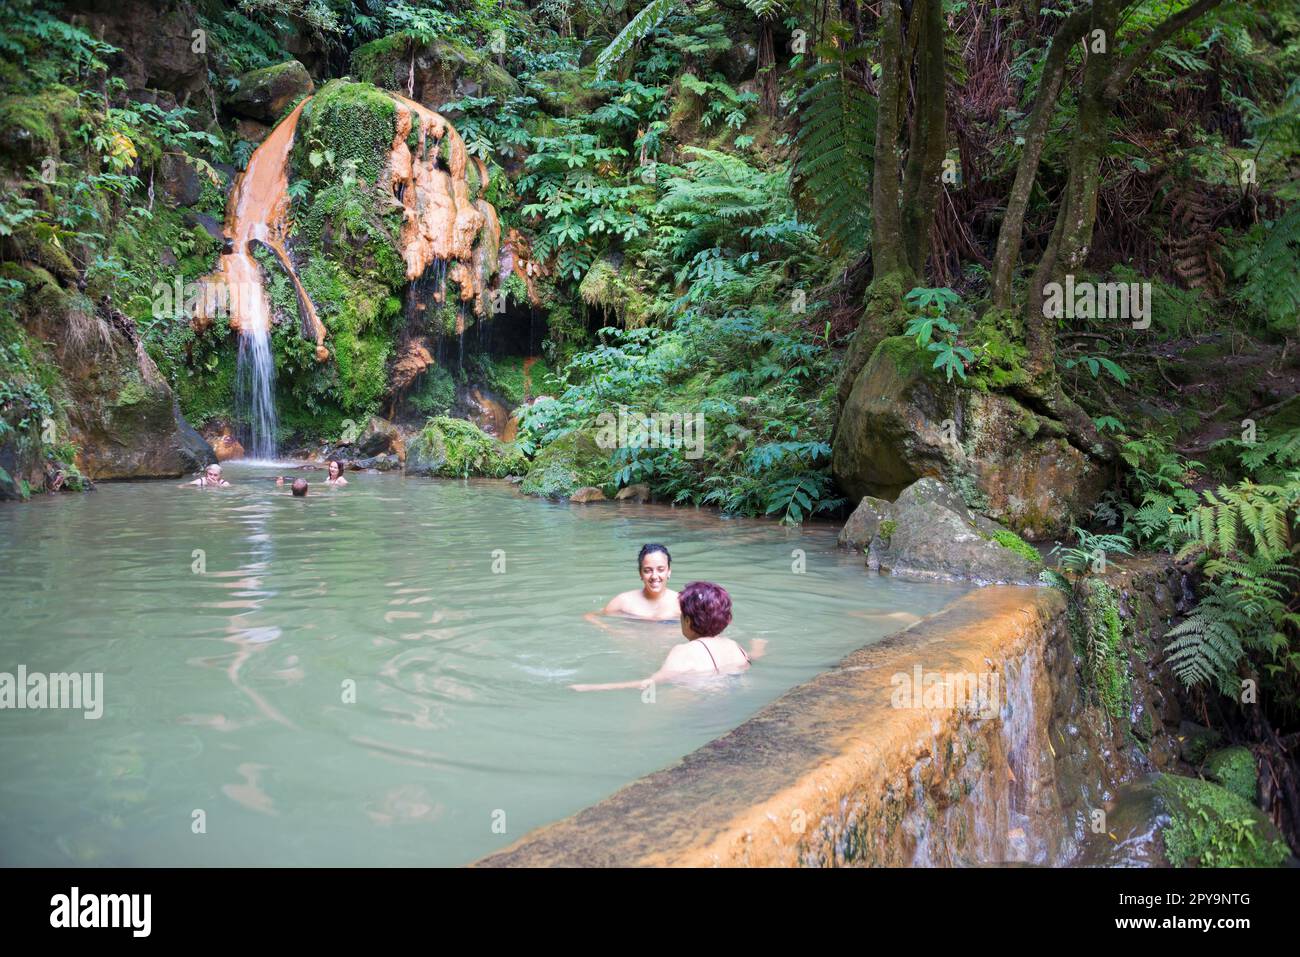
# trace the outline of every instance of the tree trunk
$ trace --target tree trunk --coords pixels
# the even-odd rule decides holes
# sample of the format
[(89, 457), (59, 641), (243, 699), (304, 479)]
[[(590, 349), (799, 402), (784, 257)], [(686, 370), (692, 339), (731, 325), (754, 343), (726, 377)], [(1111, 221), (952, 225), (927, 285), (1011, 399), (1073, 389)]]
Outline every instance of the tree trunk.
[(902, 238), (910, 270), (916, 277), (924, 277), (930, 245), (930, 235), (940, 188), (940, 176), (946, 151), (946, 118), (942, 0), (916, 0), (917, 6), (914, 21), (916, 32), (916, 80), (910, 142), (902, 190)]
[(1047, 55), (1039, 87), (1024, 134), (1023, 151), (1008, 199), (1006, 212), (1000, 229), (994, 261), (992, 281), (992, 303), (995, 308), (1010, 309), (1012, 299), (1012, 275), (1019, 257), (1024, 219), (1047, 134), (1059, 95), (1071, 46), (1083, 36), (1090, 18), (1090, 10), (1081, 7), (1068, 17), (1054, 35)]

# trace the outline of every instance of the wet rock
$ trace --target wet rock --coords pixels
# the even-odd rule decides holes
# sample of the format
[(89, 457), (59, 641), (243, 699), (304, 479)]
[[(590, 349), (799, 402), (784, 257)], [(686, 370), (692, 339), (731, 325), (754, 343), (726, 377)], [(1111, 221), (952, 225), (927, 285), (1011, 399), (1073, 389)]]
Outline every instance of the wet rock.
[(243, 458), (245, 454), (245, 449), (239, 441), (231, 424), (221, 420), (217, 420), (206, 425), (201, 432), (202, 437), (212, 448), (218, 462)]
[(1184, 721), (1179, 724), (1178, 738), (1181, 757), (1191, 765), (1200, 765), (1221, 740), (1221, 733), (1190, 721)]
[(971, 512), (957, 494), (934, 478), (922, 478), (905, 489), (894, 503), (869, 497), (864, 498), (841, 531), (839, 541), (847, 547), (866, 548), (868, 567), (907, 576), (1009, 583), (1035, 584), (1043, 562), (1033, 557), (1033, 549), (997, 523)]
[(651, 491), (649, 485), (645, 483), (637, 483), (625, 487), (619, 490), (615, 495), (615, 499), (621, 501), (633, 501), (639, 503), (649, 502), (651, 498)]
[(186, 207), (192, 206), (200, 200), (202, 186), (198, 172), (188, 163), (179, 157), (169, 153), (164, 155), (160, 165), (161, 187), (176, 205)]
[(923, 475), (941, 478), (966, 504), (1034, 540), (1063, 534), (1090, 506), (1109, 481), (1108, 450), (1100, 446), (1085, 452), (1073, 445), (1063, 424), (1031, 410), (1009, 395), (952, 385), (931, 367), (931, 357), (906, 336), (883, 339), (855, 379), (837, 426), (833, 452), (833, 473), (840, 486), (854, 499), (867, 495), (890, 498)]
[(605, 494), (599, 487), (591, 486), (584, 486), (574, 491), (569, 498), (569, 502), (580, 503), (587, 503), (606, 500)]
[(402, 431), (394, 423), (377, 416), (372, 416), (355, 442), (358, 452), (363, 456), (374, 456), (382, 453), (395, 452), (403, 445)]
[(405, 472), (409, 475), (433, 476), (439, 474), (446, 465), (448, 457), (445, 441), (440, 430), (425, 428), (410, 439), (406, 445)]
[(391, 471), (399, 469), (403, 466), (395, 455), (385, 453), (354, 460), (347, 464), (350, 469), (359, 471), (364, 470)]
[(883, 534), (881, 526), (884, 522), (891, 521), (892, 503), (866, 495), (861, 501), (840, 531), (837, 541), (840, 547), (852, 548), (860, 551), (865, 549), (878, 534), (887, 540), (892, 529)]
[(248, 72), (239, 77), (237, 89), (227, 98), (227, 106), (238, 115), (273, 126), (297, 100), (314, 92), (314, 85), (304, 66), (295, 59), (284, 63)]
[(271, 131), (271, 126), (249, 119), (240, 119), (235, 123), (236, 135), (241, 139), (254, 144), (260, 144)]

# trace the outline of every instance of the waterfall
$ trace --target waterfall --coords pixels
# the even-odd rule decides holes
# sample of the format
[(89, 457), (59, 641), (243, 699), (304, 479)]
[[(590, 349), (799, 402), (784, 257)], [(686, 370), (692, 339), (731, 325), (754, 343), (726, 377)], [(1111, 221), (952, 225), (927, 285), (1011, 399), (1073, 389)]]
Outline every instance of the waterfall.
[(232, 323), (239, 335), (236, 386), (236, 414), (249, 427), (250, 435), (245, 449), (251, 458), (273, 460), (277, 454), (274, 362), (270, 342), (271, 309), (263, 283), (261, 269), (252, 254), (253, 242), (261, 242), (273, 251), (294, 282), (304, 320), (317, 333), (318, 360), (329, 356), (323, 345), (325, 331), (297, 277), (283, 245), (287, 216), (287, 163), (303, 101), (273, 129), (252, 155), (233, 186), (224, 229), (229, 240), (228, 250), (222, 257), (221, 271), (232, 309)]
[(236, 408), (238, 417), (250, 425), (250, 443), (245, 447), (249, 458), (261, 460), (275, 460), (277, 452), (276, 436), (278, 423), (274, 397), (275, 381), (275, 369), (270, 347), (269, 329), (265, 326), (252, 326), (240, 332), (238, 351), (236, 387)]

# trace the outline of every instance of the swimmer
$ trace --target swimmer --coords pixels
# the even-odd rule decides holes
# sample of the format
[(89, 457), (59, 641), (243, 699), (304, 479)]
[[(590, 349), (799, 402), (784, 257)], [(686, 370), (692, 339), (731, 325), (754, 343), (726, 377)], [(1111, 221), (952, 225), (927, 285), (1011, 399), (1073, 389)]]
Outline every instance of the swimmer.
[(341, 463), (337, 460), (330, 460), (327, 464), (327, 477), (325, 481), (326, 485), (339, 486), (346, 486), (348, 483), (347, 479), (343, 477), (342, 472), (343, 471)]
[(754, 660), (762, 656), (768, 643), (762, 639), (753, 639), (749, 654), (734, 640), (722, 636), (722, 632), (731, 622), (731, 600), (725, 589), (718, 585), (706, 582), (691, 582), (680, 592), (681, 628), (687, 642), (674, 646), (658, 671), (647, 679), (605, 684), (577, 684), (569, 686), (575, 691), (592, 691), (643, 688), (655, 683), (689, 675), (734, 674), (747, 670)]
[(307, 481), (302, 478), (298, 478), (292, 483), (291, 492), (294, 497), (306, 497), (309, 486)]
[(231, 483), (221, 478), (221, 466), (215, 463), (207, 465), (203, 476), (179, 487), (195, 486), (200, 487), (230, 487)]
[[(641, 589), (628, 591), (615, 596), (602, 610), (602, 615), (622, 615), (636, 618), (662, 621), (677, 619), (681, 613), (678, 601), (678, 594), (667, 587), (671, 574), (671, 558), (666, 547), (656, 543), (643, 545), (638, 555), (637, 566), (643, 585)], [(587, 619), (595, 621), (594, 614), (587, 614)]]

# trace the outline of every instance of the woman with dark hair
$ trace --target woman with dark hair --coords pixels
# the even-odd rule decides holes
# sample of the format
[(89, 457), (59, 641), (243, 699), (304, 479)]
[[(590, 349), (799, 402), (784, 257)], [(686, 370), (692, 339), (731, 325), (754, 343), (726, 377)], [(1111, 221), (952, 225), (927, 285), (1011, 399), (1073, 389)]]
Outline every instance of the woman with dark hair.
[(327, 462), (327, 477), (324, 484), (335, 486), (346, 486), (349, 482), (342, 475), (343, 470), (341, 462), (337, 460), (331, 460)]
[(671, 558), (666, 546), (656, 543), (644, 544), (638, 555), (637, 566), (643, 584), (641, 589), (627, 591), (616, 596), (603, 608), (601, 615), (622, 615), (636, 618), (662, 621), (677, 619), (680, 614), (678, 594), (667, 587), (671, 574)]
[(570, 686), (577, 691), (612, 690), (630, 688), (644, 688), (657, 682), (689, 675), (712, 674), (734, 674), (747, 670), (754, 660), (764, 653), (766, 641), (754, 638), (748, 655), (735, 640), (721, 636), (732, 619), (730, 595), (721, 586), (706, 582), (691, 582), (680, 593), (681, 629), (687, 641), (674, 647), (659, 670), (648, 679), (605, 684), (577, 684)]

